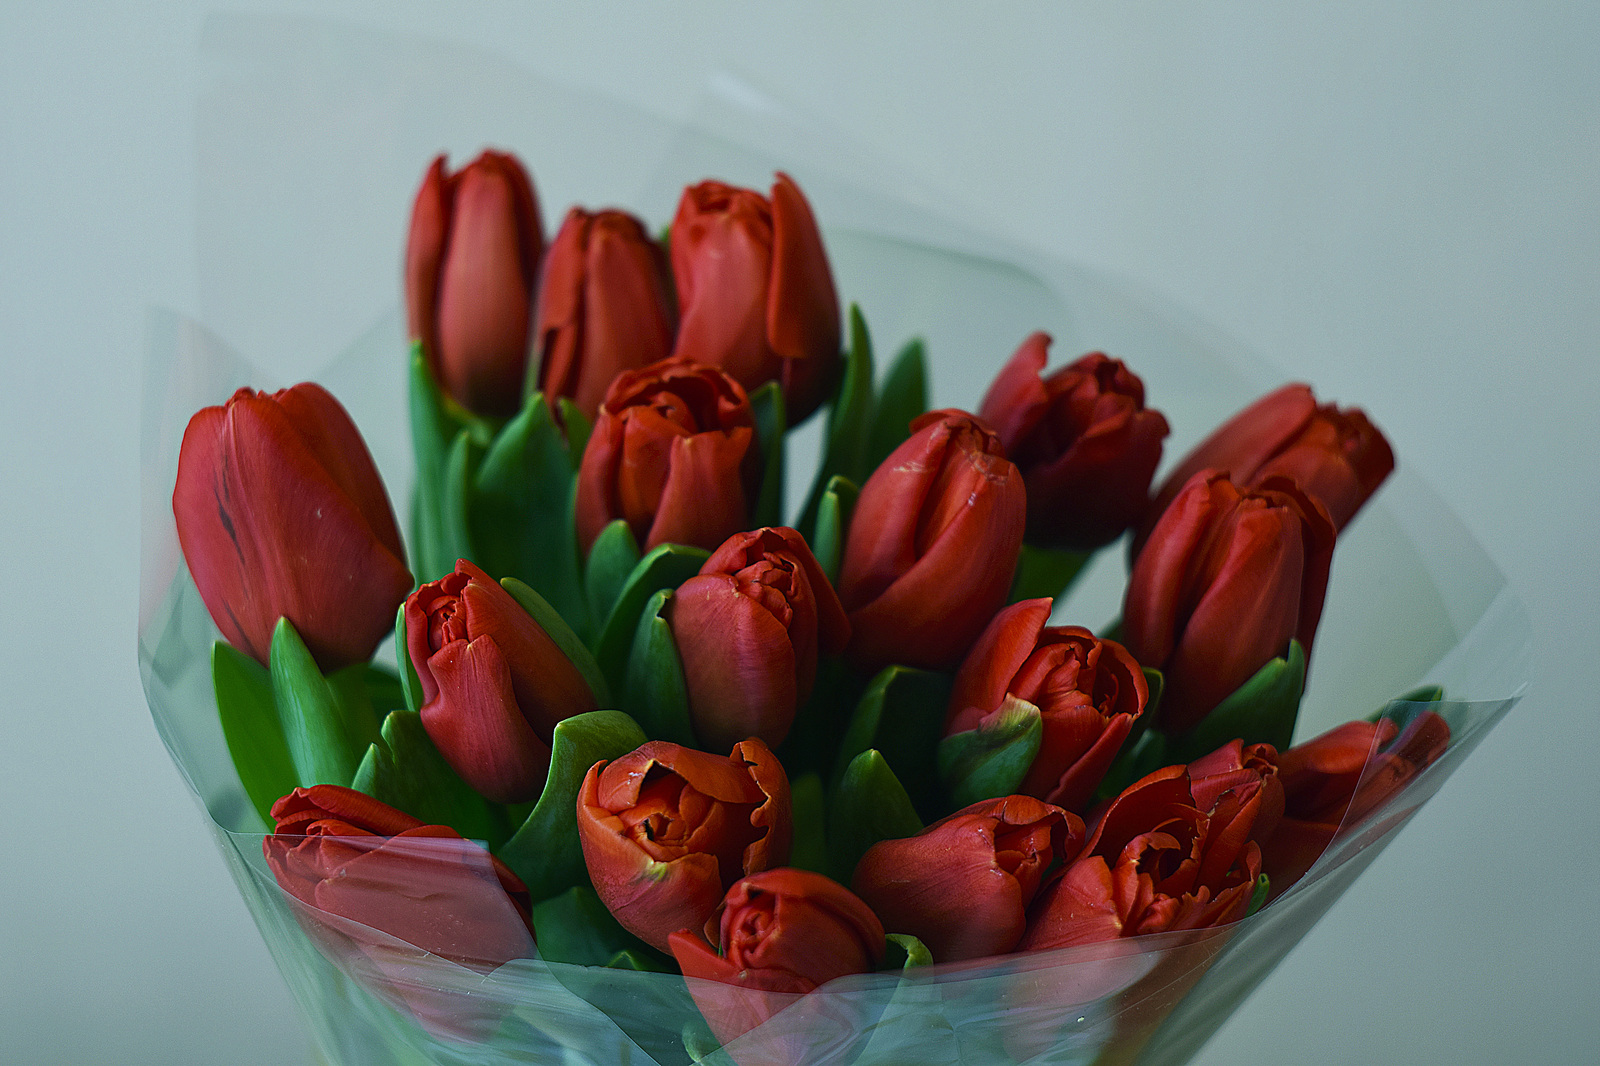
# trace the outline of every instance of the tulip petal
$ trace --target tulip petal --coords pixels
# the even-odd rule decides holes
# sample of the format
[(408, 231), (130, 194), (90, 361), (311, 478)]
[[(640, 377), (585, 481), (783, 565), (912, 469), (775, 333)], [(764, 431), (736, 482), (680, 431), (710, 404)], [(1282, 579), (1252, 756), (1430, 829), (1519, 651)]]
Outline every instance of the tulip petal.
[(1053, 606), (1051, 599), (1039, 598), (1015, 603), (996, 614), (971, 648), (957, 673), (949, 703), (944, 731), (947, 735), (976, 728), (980, 719), (999, 707), (1012, 686), (1012, 679), (1033, 652)]
[(747, 737), (756, 736), (775, 748), (787, 734), (798, 705), (795, 653), (788, 628), (757, 600), (742, 594), (734, 577), (728, 574), (701, 574), (682, 584), (666, 610), (681, 657), (695, 731), (705, 748), (723, 751)]
[(1044, 416), (1049, 396), (1042, 379), (1042, 373), (1048, 361), (1049, 334), (1039, 331), (1026, 338), (992, 381), (979, 406), (979, 415), (995, 429), (1008, 455), (1014, 454), (1017, 444), (1030, 434)]
[(766, 334), (771, 350), (786, 360), (825, 360), (839, 353), (841, 332), (839, 303), (822, 237), (805, 196), (789, 176), (779, 171), (770, 194), (773, 232), (771, 278), (766, 309)]
[(454, 641), (433, 654), (427, 663), (439, 686), (439, 696), (421, 709), (423, 725), (441, 753), (461, 777), (489, 799), (507, 804), (537, 798), (544, 785), (550, 757), (548, 745), (532, 728), (519, 706), (507, 660), (493, 639), (483, 637), (470, 641)]
[(749, 426), (736, 426), (724, 432), (712, 432), (671, 439), (667, 474), (649, 531), (642, 545), (647, 550), (666, 542), (703, 546), (719, 544), (749, 521), (750, 505), (738, 473), (755, 438)]
[(449, 208), (445, 198), (445, 156), (441, 154), (430, 163), (416, 196), (412, 212), (405, 257), (404, 275), (409, 337), (421, 341), (425, 352), (437, 353), (437, 308), (435, 300), (435, 287), (443, 258)]

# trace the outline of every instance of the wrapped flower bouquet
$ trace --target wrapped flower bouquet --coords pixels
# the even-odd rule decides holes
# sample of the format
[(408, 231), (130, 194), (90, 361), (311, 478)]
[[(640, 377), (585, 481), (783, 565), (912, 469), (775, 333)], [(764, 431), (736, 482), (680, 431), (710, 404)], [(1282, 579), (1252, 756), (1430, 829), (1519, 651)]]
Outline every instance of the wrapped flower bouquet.
[[(311, 382), (264, 392), (199, 329), (169, 320), (158, 330), (149, 476), (184, 564), (145, 575), (159, 602), (140, 631), (147, 692), (162, 734), (208, 810), (242, 892), (330, 1060), (354, 1063), (1171, 1063), (1184, 1061), (1320, 915), (1512, 701), (1485, 700), (1464, 668), (1498, 601), (1422, 574), (1407, 531), (1461, 540), (1423, 494), (1392, 513), (1366, 505), (1396, 467), (1388, 441), (1366, 417), (1295, 384), (1232, 398), (1232, 415), (1181, 430), (1197, 446), (1168, 455), (1179, 412), (1160, 403), (1170, 351), (1053, 352), (1042, 321), (1015, 321), (1003, 346), (961, 357), (990, 361), (987, 391), (933, 410), (926, 347), (914, 337), (884, 359), (800, 184), (781, 171), (762, 189), (705, 180), (685, 187), (671, 221), (574, 206), (548, 236), (534, 181), (517, 157), (491, 150), (457, 170), (434, 159), (413, 202), (403, 272), (409, 352), (371, 340), (352, 356), (366, 380), (407, 381), (406, 415), (360, 428), (333, 391)], [(845, 239), (881, 294), (933, 292), (959, 261), (927, 245)], [(402, 419), (410, 428), (410, 505), (397, 514), (365, 433), (392, 455)], [(1351, 677), (1352, 644), (1398, 629), (1421, 647), (1371, 676)], [(1422, 586), (1446, 637), (1394, 614)], [(1296, 728), (1311, 671), (1330, 711)], [(1376, 509), (1372, 538), (1346, 549)]]

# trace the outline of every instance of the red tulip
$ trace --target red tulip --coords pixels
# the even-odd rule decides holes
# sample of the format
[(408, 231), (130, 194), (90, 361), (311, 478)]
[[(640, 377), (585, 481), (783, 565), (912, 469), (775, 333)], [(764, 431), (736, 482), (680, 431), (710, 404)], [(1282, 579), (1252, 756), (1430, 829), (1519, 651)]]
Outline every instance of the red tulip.
[(1285, 802), (1283, 783), (1279, 775), (1279, 753), (1271, 744), (1261, 743), (1246, 745), (1240, 739), (1236, 739), (1187, 765), (1195, 807), (1213, 814), (1235, 803), (1240, 811), (1234, 817), (1248, 819), (1249, 835), (1259, 842), (1268, 838), (1277, 826), (1284, 812)]
[(1042, 727), (1041, 746), (1018, 791), (1070, 810), (1083, 810), (1148, 702), (1148, 686), (1138, 663), (1120, 644), (1097, 638), (1085, 628), (1045, 626), (1053, 605), (1047, 597), (1011, 605), (995, 615), (958, 670), (948, 709), (945, 735), (973, 730), (1000, 712), (1009, 695), (1039, 708)]
[(658, 362), (671, 354), (677, 322), (667, 255), (635, 216), (618, 210), (603, 210), (592, 214), (576, 207), (570, 210), (548, 251), (537, 307), (537, 345), (540, 353), (539, 386), (549, 401), (567, 396), (592, 420), (618, 373)]
[(321, 785), (295, 789), (273, 805), (276, 833), (263, 839), (263, 853), (281, 888), (310, 907), (360, 923), (484, 974), (513, 959), (533, 956), (534, 943), (528, 915), (528, 894), (522, 882), (487, 851), (444, 826), (429, 825), (361, 793), (341, 786)]
[(1425, 711), (1401, 732), (1391, 720), (1349, 722), (1283, 753), (1279, 770), (1285, 796), (1285, 812), (1275, 831), (1263, 838), (1264, 863), (1275, 895), (1288, 888), (1311, 868), (1342, 826), (1353, 825), (1400, 790), (1414, 776), (1449, 749), (1450, 729), (1442, 717)]
[(682, 314), (675, 350), (676, 355), (723, 368), (750, 391), (771, 379), (781, 383), (791, 426), (810, 414), (825, 399), (840, 365), (840, 312), (828, 258), (808, 202), (791, 178), (779, 172), (768, 199), (756, 192), (710, 180), (685, 189), (670, 231), (671, 259)]
[(596, 709), (596, 699), (583, 675), (530, 615), (494, 580), (467, 560), (459, 560), (455, 572), (419, 588), (405, 603), (406, 644), (422, 689), (421, 721), (439, 751), (462, 778), (490, 800), (511, 803), (537, 798), (545, 784), (553, 728), (560, 720)]
[(1386, 439), (1359, 409), (1342, 410), (1331, 404), (1318, 405), (1309, 386), (1291, 383), (1265, 395), (1234, 416), (1186, 456), (1164, 482), (1151, 504), (1146, 532), (1192, 477), (1202, 469), (1223, 470), (1240, 486), (1260, 486), (1270, 476), (1281, 475), (1293, 478), (1304, 492), (1322, 502), (1336, 529), (1342, 529), (1395, 468), (1394, 455)]
[(772, 527), (736, 534), (721, 545), (695, 576), (681, 585), (665, 610), (683, 666), (694, 730), (702, 745), (717, 751), (753, 735), (775, 749), (788, 733), (798, 707), (809, 697), (815, 678), (819, 649), (837, 653), (847, 644), (850, 627), (837, 596), (801, 535), (793, 529)]
[[(823, 875), (800, 869), (782, 868), (749, 875), (731, 887), (722, 905), (720, 917), (707, 926), (706, 934), (717, 938), (718, 951), (713, 951), (700, 936), (698, 927), (672, 933), (669, 943), (699, 1008), (720, 1042), (727, 1043), (760, 1024), (801, 996), (838, 977), (875, 970), (886, 951), (885, 930), (874, 912), (852, 893)], [(790, 1049), (760, 1058), (762, 1062), (804, 1061)]]
[(1237, 793), (1229, 793), (1214, 811), (1198, 809), (1183, 765), (1163, 768), (1133, 784), (1111, 803), (1082, 854), (1041, 892), (1018, 950), (1064, 947), (1156, 932), (1206, 928), (1226, 924), (1244, 916), (1261, 869), (1260, 846), (1250, 838), (1250, 811)]
[(266, 664), (273, 630), (281, 616), (289, 619), (324, 672), (367, 659), (393, 626), (395, 610), (412, 585), (398, 530), (378, 472), (354, 424), (340, 404), (319, 385), (304, 383), (270, 395), (240, 388), (224, 405), (201, 409), (189, 422), (181, 446), (173, 503), (179, 541), (200, 594), (223, 636), (238, 649)]
[(1124, 643), (1139, 663), (1162, 670), (1166, 681), (1159, 712), (1164, 728), (1176, 733), (1186, 732), (1270, 660), (1285, 653), (1292, 637), (1309, 652), (1321, 613), (1335, 535), (1325, 509), (1285, 478), (1269, 478), (1258, 488), (1240, 489), (1222, 473), (1206, 470), (1195, 475), (1162, 516), (1133, 565), (1124, 601)]
[(1143, 517), (1151, 478), (1160, 460), (1168, 426), (1161, 413), (1144, 408), (1144, 385), (1122, 362), (1094, 352), (1044, 378), (1050, 337), (1039, 331), (1026, 339), (989, 387), (979, 413), (995, 427), (1006, 452), (1023, 473), (1028, 495), (1028, 541), (1042, 545), (1088, 551), (1110, 542)]
[(525, 169), (513, 155), (487, 150), (456, 174), (447, 174), (443, 154), (435, 159), (426, 173), (415, 200), (405, 258), (405, 283), (410, 336), (420, 341), (433, 373), (445, 392), (469, 410), (485, 415), (508, 416), (520, 409), (531, 346), (534, 296), (545, 243), (535, 190)]
[(619, 518), (627, 521), (644, 550), (669, 541), (713, 550), (728, 537), (746, 527), (759, 482), (760, 461), (751, 409), (745, 391), (734, 379), (712, 367), (672, 359), (618, 375), (611, 384), (586, 447), (578, 474), (576, 528), (585, 553), (607, 524)]
[(850, 524), (837, 588), (852, 625), (851, 658), (869, 670), (890, 663), (937, 669), (950, 667), (971, 645), (1006, 599), (1024, 534), (1026, 495), (1021, 475), (1004, 454), (996, 435), (979, 419), (963, 412), (948, 410), (927, 413), (912, 423), (912, 435), (879, 466), (862, 487)]
[(752, 738), (736, 745), (729, 757), (720, 757), (662, 741), (650, 741), (618, 761), (595, 763), (583, 781), (576, 807), (579, 836), (590, 878), (598, 895), (621, 924), (640, 939), (667, 951), (669, 933), (685, 928), (700, 928), (738, 878), (786, 862), (792, 834), (789, 787), (781, 765), (763, 742)]
[(1077, 855), (1084, 839), (1084, 824), (1077, 816), (1027, 796), (1020, 795), (982, 801), (937, 822), (912, 838), (880, 841), (867, 850), (854, 871), (851, 887), (894, 932), (914, 934), (929, 948), (937, 962), (947, 962), (1002, 954), (1013, 950), (1025, 929), (1025, 913), (1052, 865)]

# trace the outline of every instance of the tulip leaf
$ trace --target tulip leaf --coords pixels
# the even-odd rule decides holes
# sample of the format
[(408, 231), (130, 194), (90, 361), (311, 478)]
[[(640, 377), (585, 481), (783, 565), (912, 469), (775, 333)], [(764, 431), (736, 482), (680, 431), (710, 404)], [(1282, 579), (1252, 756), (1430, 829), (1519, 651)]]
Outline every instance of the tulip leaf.
[(861, 752), (876, 748), (891, 767), (922, 815), (929, 816), (939, 807), (939, 783), (936, 776), (937, 754), (952, 682), (947, 675), (898, 665), (885, 668), (875, 676), (857, 703), (839, 747), (833, 773), (835, 788), (851, 763)]
[(692, 747), (697, 746), (691, 718), (686, 684), (681, 661), (670, 626), (662, 613), (673, 592), (664, 588), (653, 595), (640, 615), (627, 665), (625, 681), (625, 709), (634, 715), (648, 737)]
[(816, 517), (827, 482), (836, 475), (841, 475), (860, 485), (870, 471), (868, 452), (873, 410), (873, 358), (870, 339), (864, 317), (856, 304), (849, 308), (849, 342), (838, 390), (829, 407), (824, 435), (822, 459), (797, 527), (809, 541), (815, 530)]
[(368, 745), (379, 737), (378, 725), (361, 676), (366, 664), (358, 664), (324, 677), (298, 633), (287, 619), (280, 619), (273, 634), (269, 656), (269, 672), (279, 720), (300, 786), (324, 783), (349, 786)]
[(225, 741), (246, 795), (266, 826), (275, 824), (270, 812), (276, 800), (292, 791), (298, 779), (277, 714), (268, 670), (255, 660), (220, 640), (213, 645), (211, 660), (213, 686)]
[(819, 503), (812, 546), (819, 564), (830, 582), (836, 582), (845, 542), (847, 538), (850, 517), (859, 492), (857, 485), (841, 475), (830, 478)]
[(1226, 698), (1187, 735), (1173, 739), (1172, 751), (1175, 761), (1188, 761), (1208, 753), (1238, 737), (1247, 744), (1265, 742), (1283, 751), (1290, 746), (1304, 684), (1306, 664), (1303, 648), (1297, 640), (1291, 640), (1287, 656), (1272, 659), (1252, 677)]
[(1270, 893), (1270, 879), (1266, 873), (1261, 873), (1255, 881), (1250, 900), (1247, 906), (1245, 917), (1249, 917), (1259, 911), (1266, 901)]
[(577, 629), (586, 630), (589, 625), (588, 604), (581, 581), (578, 549), (570, 506), (575, 487), (574, 464), (569, 443), (540, 393), (535, 392), (494, 438), (476, 468), (467, 505), (473, 561), (488, 573), (520, 579), (541, 594)]
[(394, 671), (374, 663), (367, 663), (361, 674), (367, 696), (379, 721), (391, 711), (407, 707), (402, 680)]
[(921, 832), (924, 826), (903, 786), (878, 750), (869, 750), (859, 754), (850, 762), (833, 793), (828, 820), (827, 844), (832, 876), (842, 884), (848, 885), (860, 857), (874, 844), (882, 840), (909, 837)]
[(598, 967), (609, 966), (622, 953), (633, 953), (641, 959), (651, 950), (621, 926), (591, 888), (586, 884), (572, 887), (530, 907), (539, 956), (543, 961)]
[(1020, 553), (1008, 601), (1013, 604), (1023, 600), (1046, 597), (1056, 601), (1070, 586), (1094, 553), (1042, 548), (1025, 542)]
[[(451, 519), (445, 505), (452, 497), (448, 484), (451, 456), (464, 435), (481, 447), (491, 439), (488, 423), (473, 415), (440, 391), (418, 341), (412, 343), (409, 382), (409, 408), (417, 475), (412, 514), (412, 569), (423, 583), (453, 571), (456, 559), (466, 555), (465, 544), (450, 527)], [(455, 487), (465, 489), (464, 480)]]
[(1009, 694), (1000, 711), (978, 728), (946, 737), (939, 743), (937, 757), (939, 775), (947, 790), (950, 809), (957, 810), (982, 800), (1015, 794), (1038, 752), (1042, 741), (1042, 721), (1039, 708)]
[(924, 344), (920, 338), (913, 338), (901, 350), (885, 376), (877, 393), (866, 460), (866, 469), (873, 469), (910, 436), (910, 423), (927, 410), (928, 376)]
[(571, 717), (558, 723), (553, 732), (549, 772), (541, 796), (520, 828), (497, 853), (503, 862), (525, 882), (533, 899), (543, 899), (574, 886), (587, 884), (587, 872), (578, 837), (576, 818), (577, 797), (586, 773), (597, 762), (614, 760), (635, 750), (648, 739), (631, 717), (617, 710), (599, 710)]
[(469, 514), (472, 472), (480, 450), (464, 429), (455, 438), (447, 454), (441, 478), (437, 508), (439, 528), (438, 556), (433, 560), (435, 569), (421, 580), (428, 581), (435, 580), (454, 571), (457, 561), (464, 558), (476, 562), (479, 554), (473, 544)]
[(818, 774), (809, 771), (793, 779), (790, 784), (790, 797), (793, 831), (793, 840), (787, 865), (827, 875), (829, 869), (826, 839), (826, 800), (823, 782)]
[(1164, 693), (1164, 675), (1161, 671), (1148, 667), (1141, 667), (1141, 671), (1146, 681), (1148, 697), (1145, 709), (1135, 727), (1145, 728), (1155, 721)]
[[(1173, 763), (1167, 756), (1167, 739), (1165, 734), (1156, 729), (1144, 729), (1136, 736), (1131, 734), (1097, 788), (1095, 796), (1096, 802), (1114, 798), (1130, 785), (1152, 772)], [(1141, 722), (1150, 714), (1148, 709), (1141, 717)]]
[(606, 679), (586, 646), (567, 622), (537, 591), (515, 577), (501, 578), (500, 584), (534, 620), (557, 647), (581, 673), (598, 703), (603, 706), (610, 702), (610, 691)]
[(401, 687), (406, 709), (419, 712), (424, 701), (420, 681), (415, 666), (410, 657), (405, 616), (405, 603), (397, 609), (395, 635), (395, 648)]
[(754, 510), (753, 527), (777, 526), (783, 524), (784, 506), (783, 494), (784, 484), (785, 438), (787, 427), (784, 400), (780, 383), (771, 380), (749, 394), (750, 401), (763, 462), (763, 470)]
[(567, 397), (560, 397), (557, 402), (560, 420), (565, 427), (565, 432), (571, 464), (575, 472), (579, 465), (593, 427), (591, 419)]
[(636, 537), (625, 519), (615, 519), (603, 528), (590, 549), (584, 573), (585, 590), (591, 616), (600, 619), (607, 618), (628, 577), (640, 561), (641, 554)]
[(606, 677), (621, 686), (624, 680), (628, 657), (641, 613), (652, 596), (661, 589), (673, 589), (698, 572), (711, 553), (692, 546), (662, 543), (647, 553), (628, 576), (594, 644), (595, 658)]
[(887, 948), (884, 965), (879, 969), (886, 970), (910, 969), (930, 965), (935, 961), (931, 952), (920, 939), (913, 935), (900, 933), (886, 933)]
[(432, 743), (417, 712), (399, 710), (389, 713), (383, 721), (380, 738), (369, 746), (351, 783), (351, 787), (430, 824), (447, 825), (465, 838), (483, 841), (491, 848), (501, 842), (509, 833), (503, 808), (494, 807), (460, 778)]

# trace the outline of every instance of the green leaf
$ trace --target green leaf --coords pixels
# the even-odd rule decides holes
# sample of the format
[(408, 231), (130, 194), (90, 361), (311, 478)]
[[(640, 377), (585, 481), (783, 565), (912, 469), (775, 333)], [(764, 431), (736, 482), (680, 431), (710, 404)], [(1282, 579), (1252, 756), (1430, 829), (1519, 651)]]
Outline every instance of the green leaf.
[(367, 663), (361, 675), (367, 697), (373, 708), (375, 715), (380, 719), (391, 711), (406, 707), (406, 699), (401, 679), (394, 671), (374, 663)]
[(500, 584), (536, 622), (584, 677), (597, 701), (602, 707), (610, 702), (610, 692), (608, 683), (588, 649), (562, 616), (532, 588), (514, 577), (502, 578)]
[(865, 321), (858, 307), (852, 303), (849, 312), (849, 344), (838, 390), (828, 411), (822, 461), (797, 527), (809, 541), (814, 530), (822, 494), (830, 478), (839, 474), (860, 485), (869, 472), (868, 451), (873, 409), (873, 359), (870, 340)]
[(607, 966), (621, 953), (649, 951), (647, 947), (618, 923), (589, 886), (583, 885), (573, 887), (533, 905), (531, 911), (540, 958), (548, 962), (600, 967)]
[(244, 791), (266, 826), (274, 826), (270, 811), (276, 800), (292, 791), (299, 781), (277, 716), (268, 669), (221, 640), (213, 645), (211, 660), (213, 687), (224, 737)]
[(396, 613), (395, 648), (400, 681), (405, 707), (412, 711), (419, 711), (424, 701), (419, 677), (410, 656), (407, 635), (404, 602)]
[(300, 786), (324, 783), (349, 786), (368, 745), (379, 738), (379, 728), (362, 680), (366, 664), (358, 664), (325, 678), (291, 623), (280, 618), (272, 637), (269, 669), (274, 700), (282, 731)]
[(909, 423), (927, 411), (928, 375), (923, 341), (919, 338), (914, 338), (901, 349), (879, 388), (875, 403), (867, 455), (867, 469), (874, 469), (910, 436)]
[(1237, 737), (1247, 744), (1263, 742), (1272, 744), (1281, 751), (1289, 748), (1303, 691), (1306, 663), (1303, 648), (1297, 640), (1291, 640), (1287, 656), (1271, 660), (1212, 711), (1187, 735), (1173, 739), (1172, 748), (1176, 761), (1186, 762), (1210, 752)]
[[(453, 498), (446, 484), (452, 452), (458, 446), (463, 433), (481, 447), (491, 439), (489, 424), (462, 408), (438, 389), (419, 342), (412, 342), (409, 381), (409, 408), (417, 476), (412, 515), (413, 569), (421, 583), (434, 580), (453, 570), (457, 558), (471, 555), (461, 550), (465, 545), (459, 536), (460, 529), (452, 529), (444, 504)], [(464, 526), (464, 510), (459, 524)]]
[(825, 828), (826, 824), (826, 805), (824, 785), (819, 774), (808, 772), (793, 779), (790, 784), (790, 791), (793, 831), (793, 840), (788, 865), (825, 874), (829, 871)]
[(580, 578), (579, 556), (570, 503), (575, 489), (574, 462), (568, 442), (539, 392), (529, 395), (521, 410), (496, 435), (476, 467), (466, 505), (475, 563), (490, 574), (520, 579), (545, 597), (577, 629), (589, 628), (589, 607)]
[(581, 459), (594, 426), (588, 416), (567, 397), (560, 397), (557, 404), (561, 421), (565, 427), (569, 453), (574, 472), (581, 464)]
[(634, 715), (648, 737), (692, 747), (697, 746), (691, 718), (689, 701), (681, 661), (670, 626), (662, 613), (673, 592), (664, 588), (653, 595), (640, 615), (627, 665), (625, 688), (625, 709)]
[(417, 712), (399, 709), (388, 714), (383, 723), (379, 740), (370, 745), (351, 783), (351, 787), (430, 824), (448, 825), (465, 838), (485, 841), (492, 848), (509, 835), (504, 810), (489, 803), (458, 776), (430, 740)]
[(439, 537), (438, 548), (441, 553), (434, 561), (435, 569), (425, 580), (435, 580), (454, 571), (459, 558), (477, 562), (478, 553), (473, 544), (469, 514), (472, 473), (480, 449), (474, 445), (468, 432), (463, 430), (454, 440), (446, 456), (441, 478), (437, 508), (439, 523)]
[(886, 937), (888, 949), (884, 965), (879, 969), (888, 970), (911, 969), (932, 964), (934, 960), (931, 952), (920, 939), (913, 935), (900, 933), (887, 933)]
[(568, 718), (557, 724), (553, 732), (551, 761), (546, 784), (531, 814), (497, 854), (525, 883), (534, 899), (543, 899), (576, 885), (587, 884), (587, 873), (577, 833), (576, 808), (578, 794), (587, 771), (598, 761), (619, 759), (644, 743), (647, 737), (631, 717), (619, 711), (599, 710)]
[(1054, 601), (1066, 591), (1092, 556), (1093, 552), (1077, 552), (1043, 548), (1025, 543), (1021, 550), (1008, 602), (1013, 603), (1028, 599), (1047, 597)]
[(837, 476), (830, 478), (819, 503), (812, 544), (815, 556), (830, 582), (836, 582), (839, 567), (848, 533), (850, 517), (859, 494), (859, 488), (847, 478)]
[(1042, 741), (1042, 722), (1039, 708), (1009, 694), (999, 713), (976, 729), (946, 737), (939, 743), (937, 759), (940, 778), (948, 792), (951, 809), (960, 809), (978, 801), (1015, 794), (1036, 756)]
[(921, 832), (924, 827), (905, 790), (889, 765), (877, 750), (868, 750), (856, 756), (847, 767), (834, 793), (829, 813), (827, 843), (832, 876), (842, 884), (848, 885), (861, 856), (874, 844), (882, 840), (909, 837)]
[[(1114, 798), (1130, 785), (1157, 769), (1172, 764), (1173, 760), (1167, 757), (1167, 737), (1157, 729), (1146, 729), (1136, 737), (1131, 734), (1096, 790), (1095, 801)], [(1141, 719), (1151, 714), (1148, 709)]]
[(639, 563), (641, 554), (635, 535), (626, 520), (615, 519), (603, 528), (590, 549), (584, 575), (585, 589), (590, 613), (593, 618), (607, 619), (628, 577)]
[(875, 748), (892, 768), (918, 810), (928, 817), (940, 806), (939, 785), (935, 770), (951, 685), (948, 675), (898, 665), (885, 668), (875, 676), (857, 703), (841, 741), (833, 771), (835, 787), (858, 754)]
[(647, 553), (629, 575), (594, 645), (596, 660), (605, 676), (621, 686), (639, 617), (651, 597), (661, 589), (673, 589), (698, 572), (710, 553), (702, 549), (685, 545), (661, 544)]
[(1270, 892), (1270, 880), (1267, 874), (1263, 873), (1258, 876), (1254, 885), (1249, 903), (1244, 917), (1248, 917), (1259, 911), (1266, 901)]
[(777, 381), (768, 381), (749, 395), (763, 462), (763, 471), (754, 510), (754, 527), (782, 525), (784, 512), (783, 500), (786, 417), (781, 386)]

